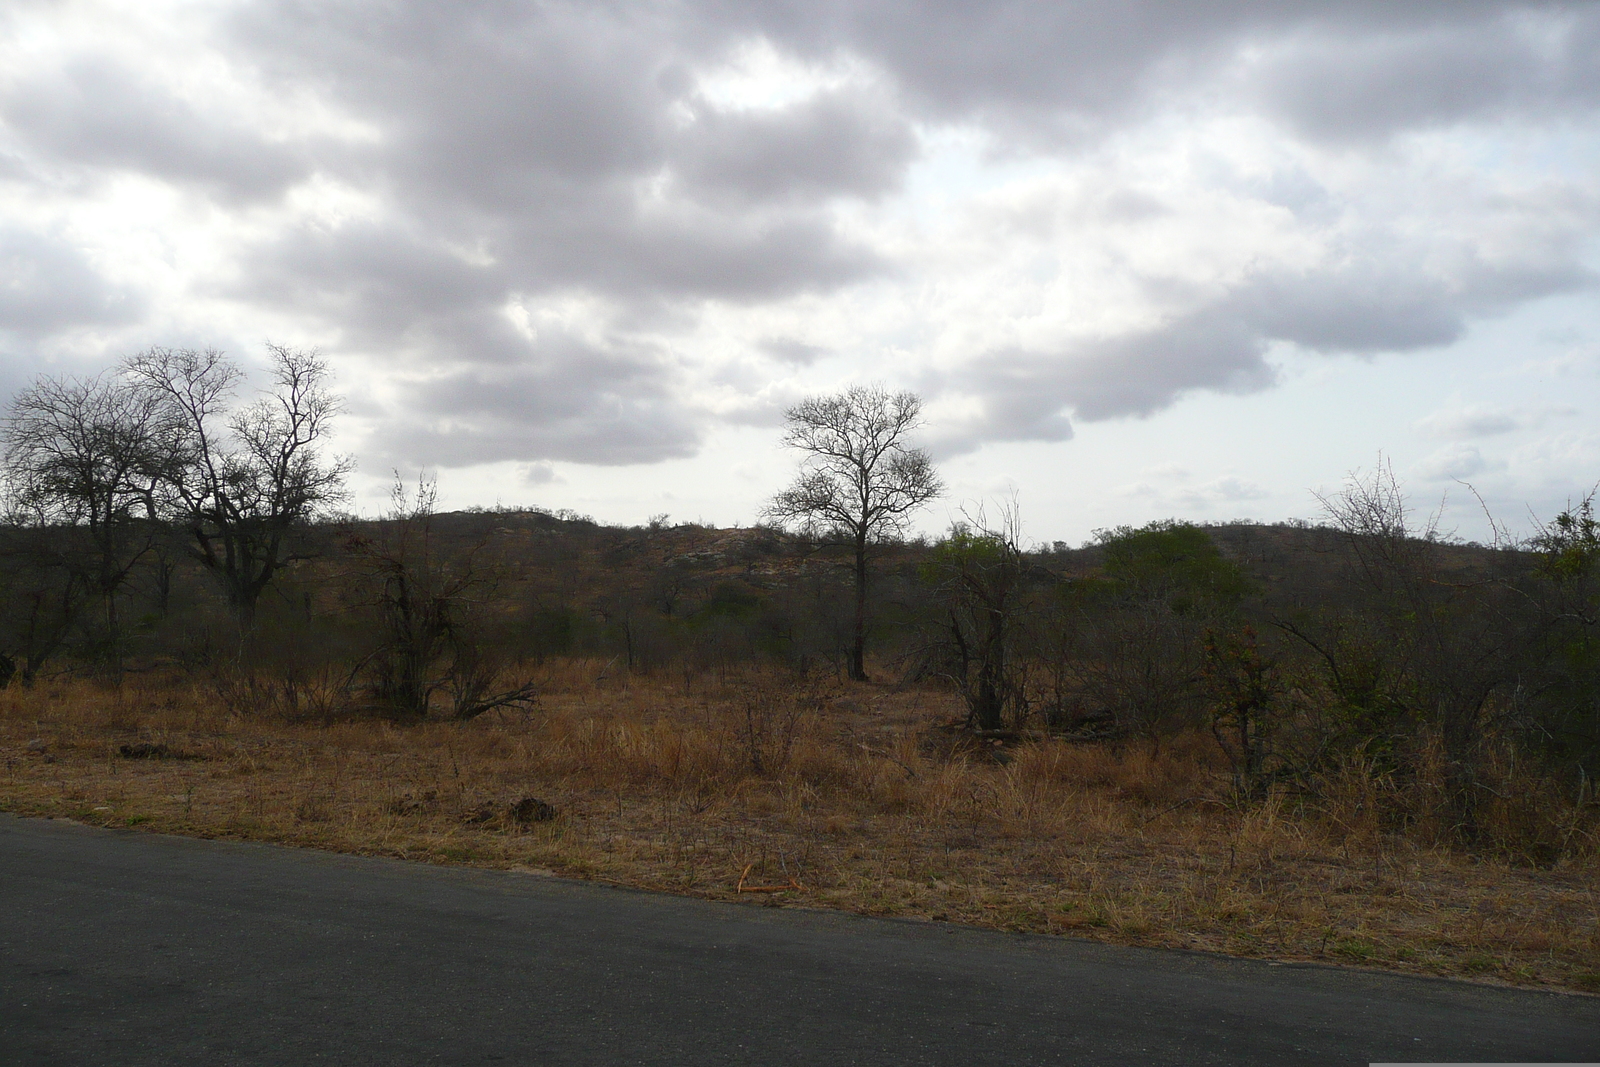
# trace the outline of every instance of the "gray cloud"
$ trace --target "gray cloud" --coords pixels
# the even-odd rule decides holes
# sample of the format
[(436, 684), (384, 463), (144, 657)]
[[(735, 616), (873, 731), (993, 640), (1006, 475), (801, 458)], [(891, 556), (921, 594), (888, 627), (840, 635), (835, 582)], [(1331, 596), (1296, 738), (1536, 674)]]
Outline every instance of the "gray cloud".
[(245, 251), (243, 281), (228, 281), (222, 289), (229, 296), (291, 307), (322, 317), (331, 327), (346, 331), (367, 344), (392, 345), (413, 329), (445, 316), (485, 314), (505, 297), (506, 285), (503, 269), (473, 264), (426, 235), (407, 234), (398, 225), (356, 223), (333, 232), (320, 229), (295, 229)]
[(513, 364), (459, 366), (434, 376), (411, 381), (403, 387), (401, 407), (375, 441), (384, 454), (410, 464), (454, 466), (531, 458), (605, 464), (637, 463), (693, 454), (700, 442), (696, 418), (672, 395), (669, 374), (655, 354), (620, 343), (606, 350), (571, 337), (555, 335), (528, 346), (526, 359)]
[(1382, 138), (1403, 130), (1446, 125), (1477, 118), (1501, 119), (1593, 108), (1600, 103), (1600, 16), (1588, 4), (1544, 5), (1544, 18), (1532, 14), (1539, 9), (1513, 9), (1448, 22), (1439, 20), (1396, 33), (1349, 32), (1305, 40), (1269, 64), (1258, 82), (1267, 105), (1306, 137), (1345, 142)]
[(760, 342), (758, 346), (762, 352), (780, 361), (797, 366), (807, 366), (829, 353), (827, 349), (786, 338), (769, 338)]
[(702, 108), (677, 153), (677, 170), (691, 189), (733, 196), (737, 201), (815, 200), (850, 194), (870, 199), (894, 189), (918, 148), (908, 123), (858, 94), (833, 92), (782, 110), (728, 113)]
[(329, 327), (386, 343), (440, 316), (497, 318), (511, 297), (585, 290), (646, 306), (688, 298), (756, 302), (813, 290), (826, 290), (885, 271), (889, 266), (867, 249), (842, 245), (822, 219), (804, 217), (726, 219), (691, 211), (672, 218), (636, 222), (620, 204), (618, 218), (545, 217), (487, 225), (470, 244), (471, 233), (444, 226), (436, 232), (409, 220), (354, 223), (336, 230), (305, 228), (283, 232), (244, 250), (241, 277), (226, 281), (223, 291), (237, 299), (266, 302), (322, 317)]
[[(1378, 54), (1370, 62), (1408, 100), (1403, 109), (1416, 120), (1428, 115), (1428, 76), (1444, 70), (1450, 47), (1477, 66), (1448, 68), (1451, 80), (1467, 85), (1475, 72), (1491, 82), (1501, 80), (1493, 66), (1504, 58), (1491, 42), (1506, 33), (1505, 24), (1533, 12), (1551, 12), (1557, 19), (1593, 11), (1587, 2), (1507, 3), (1500, 0), (1345, 0), (1337, 5), (1315, 0), (1222, 0), (1202, 5), (1173, 0), (1105, 0), (1038, 4), (1020, 0), (978, 4), (954, 0), (896, 0), (867, 4), (846, 0), (781, 0), (761, 6), (728, 4), (722, 9), (727, 20), (763, 31), (798, 49), (820, 56), (844, 46), (891, 70), (905, 94), (933, 116), (983, 120), (1015, 136), (1047, 140), (1097, 131), (1142, 111), (1153, 102), (1187, 94), (1194, 82), (1236, 63), (1242, 47), (1287, 42), (1280, 76), (1263, 79), (1269, 105), (1315, 112), (1320, 98), (1290, 75), (1304, 51), (1330, 60), (1320, 73), (1354, 89), (1357, 83), (1335, 64), (1333, 42), (1354, 42), (1354, 51), (1394, 37), (1443, 38), (1433, 47), (1414, 45), (1409, 58), (1428, 57), (1409, 82), (1397, 76), (1408, 56), (1402, 46), (1388, 63)], [(1565, 83), (1585, 87), (1592, 58), (1592, 27), (1582, 21), (1563, 38), (1573, 68)], [(1349, 102), (1368, 113), (1349, 118), (1366, 124), (1397, 106), (1391, 97), (1351, 92)], [(1473, 86), (1467, 97), (1479, 107), (1539, 102), (1519, 94)], [(1460, 102), (1452, 97), (1432, 101), (1446, 120), (1465, 115)]]
[(622, 209), (613, 216), (589, 220), (541, 219), (525, 230), (511, 250), (529, 289), (555, 291), (575, 284), (624, 299), (720, 299), (744, 303), (780, 299), (803, 292), (825, 292), (890, 271), (891, 266), (871, 250), (842, 238), (827, 219), (810, 212), (783, 213), (772, 219), (761, 214), (728, 215), (685, 208), (666, 217), (639, 217), (637, 211)]
[[(972, 3), (961, 0), (774, 0), (752, 3), (709, 0), (688, 4), (531, 5), (502, 0), (464, 0), (449, 6), (261, 0), (234, 17), (235, 39), (266, 70), (297, 82), (312, 78), (363, 114), (388, 116), (385, 127), (426, 166), (440, 160), (450, 189), (468, 181), (514, 193), (529, 162), (571, 177), (599, 177), (653, 161), (676, 136), (663, 108), (691, 91), (685, 67), (724, 55), (730, 44), (761, 36), (812, 60), (858, 55), (889, 75), (911, 109), (927, 118), (994, 122), (1013, 134), (1079, 132), (1127, 117), (1237, 63), (1245, 48), (1270, 57), (1249, 81), (1267, 104), (1310, 131), (1328, 134), (1461, 119), (1488, 109), (1546, 108), (1594, 99), (1600, 76), (1600, 27), (1592, 0), (1342, 0), (1219, 0), (1202, 6), (1180, 0), (1081, 0), (1046, 5), (1019, 0)], [(473, 176), (450, 172), (461, 157), (455, 148), (482, 164)]]
[(1187, 508), (1204, 509), (1220, 503), (1233, 503), (1261, 499), (1269, 495), (1263, 488), (1253, 482), (1233, 476), (1228, 476), (1213, 480), (1202, 485), (1186, 487), (1176, 492), (1173, 497), (1179, 505)]
[(1417, 421), (1418, 428), (1434, 436), (1448, 439), (1475, 438), (1498, 435), (1514, 431), (1522, 427), (1522, 422), (1508, 413), (1477, 407), (1469, 407), (1462, 409), (1435, 412)]
[(1449, 481), (1470, 478), (1492, 468), (1477, 446), (1459, 443), (1444, 448), (1425, 458), (1415, 469), (1421, 477), (1431, 481)]
[(1297, 272), (1278, 269), (1257, 271), (1210, 300), (1147, 329), (1078, 343), (1060, 352), (998, 351), (972, 363), (963, 373), (935, 385), (984, 398), (984, 414), (941, 439), (938, 448), (947, 455), (968, 451), (988, 441), (1064, 440), (1073, 433), (1066, 412), (1087, 421), (1151, 415), (1196, 389), (1243, 394), (1271, 387), (1278, 376), (1265, 357), (1273, 342), (1287, 342), (1315, 352), (1369, 355), (1445, 345), (1462, 337), (1471, 319), (1500, 313), (1521, 301), (1586, 287), (1594, 281), (1574, 248), (1561, 241), (1521, 260), (1494, 264), (1469, 254), (1443, 267), (1426, 264), (1416, 250), (1388, 249), (1388, 256), (1349, 254), (1324, 267)]
[[(178, 97), (127, 63), (85, 51), (55, 69), (4, 82), (4, 181), (41, 184), (46, 165), (150, 175), (227, 205), (269, 201), (313, 175), (365, 191), (379, 205), (370, 219), (274, 232), (239, 251), (237, 270), (211, 294), (320, 324), (354, 354), (384, 354), (410, 382), (377, 445), (408, 462), (456, 464), (505, 459), (629, 463), (693, 452), (696, 414), (655, 345), (708, 301), (755, 305), (892, 276), (900, 267), (843, 229), (831, 205), (892, 195), (919, 156), (918, 125), (974, 123), (1017, 150), (1071, 151), (1162, 109), (1198, 108), (1197, 99), (1271, 117), (1298, 137), (1360, 148), (1407, 129), (1589, 112), (1600, 98), (1600, 6), (1592, 2), (1509, 3), (1496, 0), (1221, 0), (1205, 5), (1165, 0), (967, 3), (954, 0), (578, 3), (260, 0), (237, 7), (213, 42), (223, 57), (273, 94), (306, 94), (376, 133), (371, 140), (264, 134), (246, 118)], [(1195, 389), (1261, 390), (1276, 380), (1265, 355), (1273, 342), (1361, 355), (1449, 344), (1476, 318), (1588, 283), (1577, 247), (1594, 222), (1592, 209), (1528, 201), (1515, 256), (1405, 244), (1379, 231), (1355, 235), (1322, 266), (1298, 272), (1263, 267), (1211, 295), (1156, 299), (1167, 317), (1141, 331), (1083, 341), (1061, 351), (997, 350), (932, 385), (978, 396), (985, 414), (941, 443), (950, 452), (997, 440), (1066, 440), (1071, 420), (1149, 415)], [(39, 336), (80, 325), (126, 321), (139, 309), (67, 248), (6, 236), (0, 325)], [(873, 77), (776, 107), (727, 109), (702, 96), (694, 78), (756, 36), (805, 59), (855, 61)], [(507, 303), (591, 296), (612, 316), (602, 340), (516, 333), (503, 317)], [(1316, 226), (1332, 225), (1343, 205), (1309, 173), (1289, 168), (1250, 193)], [(1169, 207), (1133, 190), (1105, 190), (1107, 215), (1157, 220)], [(760, 345), (769, 355), (802, 367), (819, 351), (777, 338)], [(1540, 222), (1566, 212), (1588, 229)]]
[(18, 228), (0, 228), (0, 331), (22, 338), (36, 339), (58, 331), (86, 326), (122, 324), (136, 318), (144, 311), (141, 297), (105, 280), (70, 242)]
[[(508, 459), (628, 463), (691, 453), (699, 436), (660, 365), (626, 350), (543, 337), (532, 343), (508, 331), (502, 316), (507, 301), (574, 292), (599, 294), (625, 319), (676, 314), (680, 302), (707, 299), (753, 303), (828, 290), (886, 272), (890, 265), (840, 233), (821, 205), (838, 196), (873, 198), (895, 187), (917, 147), (905, 120), (854, 93), (836, 92), (757, 112), (723, 112), (697, 98), (684, 62), (720, 55), (729, 39), (677, 24), (655, 9), (480, 3), (453, 6), (447, 16), (427, 5), (255, 5), (235, 28), (239, 43), (283, 86), (315, 83), (328, 100), (380, 130), (379, 143), (332, 159), (333, 173), (388, 195), (392, 210), (366, 223), (275, 234), (250, 250), (227, 295), (316, 316), (358, 349), (392, 352), (402, 366), (436, 371), (407, 391), (392, 417), (406, 429), (381, 434), (374, 446), (406, 461), (453, 465)], [(689, 107), (696, 120), (682, 125), (681, 107)]]
[(519, 474), (525, 484), (531, 486), (540, 486), (554, 483), (559, 480), (552, 466), (547, 463), (536, 463), (526, 465), (519, 469)]
[(1248, 325), (1264, 339), (1287, 341), (1318, 352), (1367, 354), (1439, 346), (1460, 339), (1472, 318), (1497, 314), (1523, 301), (1586, 287), (1594, 280), (1574, 248), (1541, 249), (1526, 262), (1489, 263), (1472, 253), (1442, 269), (1420, 261), (1414, 250), (1394, 249), (1387, 255), (1368, 253), (1351, 257), (1332, 268), (1293, 273), (1273, 271), (1255, 275), (1223, 300), (1223, 312)]
[[(904, 120), (854, 93), (832, 93), (773, 111), (725, 114), (697, 99), (684, 62), (715, 62), (735, 42), (734, 34), (709, 29), (690, 7), (677, 12), (651, 6), (482, 3), (453, 4), (447, 13), (426, 4), (371, 5), (256, 4), (237, 24), (239, 48), (255, 56), (285, 85), (316, 79), (329, 97), (381, 128), (385, 140), (365, 163), (403, 182), (395, 191), (428, 203), (520, 217), (570, 210), (569, 198), (610, 200), (667, 166), (677, 165), (691, 195), (733, 190), (750, 199), (875, 194), (893, 186), (914, 148)], [(679, 109), (686, 107), (698, 120), (684, 125)]]
[(269, 143), (238, 119), (228, 120), (203, 113), (117, 61), (103, 56), (81, 56), (58, 70), (10, 85), (0, 97), (0, 119), (35, 152), (57, 161), (100, 168), (135, 171), (179, 183), (202, 183), (222, 192), (228, 198), (252, 199), (275, 194), (309, 174), (309, 147)]
[(985, 399), (982, 415), (938, 440), (935, 447), (944, 456), (970, 451), (989, 441), (1059, 441), (1074, 435), (1067, 411), (1086, 421), (1153, 414), (1196, 388), (1248, 393), (1272, 385), (1277, 373), (1263, 360), (1268, 340), (1241, 319), (1215, 307), (1178, 317), (1150, 330), (1077, 344), (1067, 351), (1052, 353), (1005, 350), (976, 361), (957, 378), (942, 385)]

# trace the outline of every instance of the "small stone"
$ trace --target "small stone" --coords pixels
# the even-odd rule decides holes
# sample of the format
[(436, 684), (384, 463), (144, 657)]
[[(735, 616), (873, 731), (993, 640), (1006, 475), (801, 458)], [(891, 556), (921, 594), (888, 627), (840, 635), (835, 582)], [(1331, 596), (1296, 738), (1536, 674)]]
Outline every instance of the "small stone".
[(42, 737), (29, 740), (26, 744), (26, 750), (31, 753), (40, 753), (45, 751), (49, 745)]

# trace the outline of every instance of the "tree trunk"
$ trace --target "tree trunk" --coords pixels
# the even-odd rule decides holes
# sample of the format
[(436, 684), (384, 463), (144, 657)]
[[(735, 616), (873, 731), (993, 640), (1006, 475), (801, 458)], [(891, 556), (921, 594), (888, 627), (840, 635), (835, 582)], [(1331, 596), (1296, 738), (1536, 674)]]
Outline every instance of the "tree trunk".
[(114, 586), (103, 590), (104, 620), (106, 631), (106, 643), (104, 651), (104, 668), (110, 672), (112, 677), (120, 677), (122, 668), (119, 619), (116, 607), (116, 592)]
[(1469, 697), (1443, 709), (1441, 735), (1446, 763), (1445, 774), (1451, 811), (1456, 820), (1456, 832), (1462, 843), (1472, 847), (1479, 843), (1480, 833), (1479, 817), (1478, 746), (1479, 739), (1478, 720), (1482, 701), (1474, 702)]
[(856, 538), (855, 581), (855, 604), (853, 626), (853, 640), (849, 668), (849, 677), (856, 681), (867, 681), (867, 676), (864, 665), (865, 630), (867, 595), (867, 572), (866, 543), (864, 534)]
[(257, 610), (257, 598), (247, 589), (233, 589), (228, 599), (233, 610), (237, 625), (242, 634), (249, 634), (255, 630)]
[(991, 664), (985, 663), (980, 666), (978, 685), (973, 704), (973, 716), (977, 729), (984, 731), (995, 731), (1003, 729), (1004, 725), (1002, 694), (995, 675), (995, 670)]

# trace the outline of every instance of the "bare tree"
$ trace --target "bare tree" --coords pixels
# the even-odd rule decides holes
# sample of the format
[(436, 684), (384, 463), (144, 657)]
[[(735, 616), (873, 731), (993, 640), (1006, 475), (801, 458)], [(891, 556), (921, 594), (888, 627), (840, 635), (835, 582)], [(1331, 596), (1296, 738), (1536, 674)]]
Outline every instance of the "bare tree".
[(1285, 689), (1272, 656), (1263, 654), (1256, 630), (1247, 623), (1234, 633), (1220, 634), (1208, 629), (1203, 644), (1204, 665), (1199, 673), (1210, 710), (1212, 733), (1222, 751), (1227, 754), (1234, 769), (1234, 787), (1239, 796), (1262, 798), (1272, 782), (1272, 769), (1268, 767), (1279, 722), (1279, 705)]
[(126, 370), (140, 386), (140, 395), (157, 400), (173, 424), (173, 462), (166, 484), (175, 518), (188, 530), (196, 558), (217, 577), (242, 626), (253, 626), (258, 600), (282, 566), (298, 557), (290, 545), (293, 532), (318, 511), (344, 498), (344, 480), (354, 466), (351, 457), (325, 458), (321, 451), (342, 401), (328, 389), (328, 367), (317, 353), (269, 343), (275, 386), (253, 404), (234, 409), (230, 404), (242, 372), (219, 351), (153, 348), (127, 361)]
[(1024, 664), (1016, 656), (1022, 597), (1030, 574), (1022, 547), (1020, 514), (1014, 500), (1001, 508), (1000, 521), (991, 525), (981, 508), (968, 521), (955, 523), (947, 536), (935, 546), (923, 574), (939, 588), (941, 605), (946, 617), (935, 645), (951, 679), (969, 707), (968, 725), (983, 731), (1003, 730), (1009, 710), (1014, 728), (1022, 728), (1030, 712)]
[(926, 451), (910, 445), (907, 438), (920, 424), (921, 398), (910, 392), (889, 393), (880, 385), (854, 386), (840, 394), (807, 398), (786, 411), (784, 445), (802, 452), (801, 470), (794, 484), (776, 496), (764, 511), (768, 518), (781, 524), (799, 524), (804, 531), (846, 542), (853, 548), (855, 605), (849, 677), (863, 681), (869, 556), (873, 545), (901, 536), (911, 514), (939, 495), (944, 487)]
[(79, 573), (86, 586), (100, 599), (108, 652), (114, 660), (118, 641), (117, 594), (151, 546), (158, 488), (171, 465), (172, 422), (164, 405), (114, 376), (40, 378), (14, 398), (0, 432), (9, 507), (26, 525), (63, 528), (63, 536), (51, 539), (57, 563)]
[[(1494, 553), (1474, 567), (1451, 563), (1435, 517), (1418, 526), (1391, 467), (1385, 462), (1368, 475), (1352, 475), (1341, 492), (1320, 502), (1347, 544), (1360, 597), (1359, 619), (1370, 631), (1370, 638), (1360, 646), (1369, 665), (1346, 653), (1349, 645), (1285, 619), (1277, 623), (1325, 659), (1333, 689), (1351, 704), (1377, 706), (1402, 734), (1424, 727), (1434, 731), (1442, 745), (1450, 803), (1458, 820), (1458, 832), (1470, 842), (1478, 833), (1476, 810), (1486, 789), (1480, 778), (1486, 742), (1531, 675), (1546, 627), (1521, 586), (1526, 564), (1511, 552)], [(1381, 704), (1361, 692), (1366, 678), (1388, 678)]]
[(1542, 524), (1528, 546), (1537, 553), (1538, 603), (1548, 624), (1547, 649), (1536, 686), (1531, 686), (1526, 701), (1532, 722), (1523, 728), (1539, 748), (1579, 768), (1579, 782), (1600, 778), (1600, 521), (1595, 514), (1596, 490), (1592, 490), (1576, 504), (1571, 504), (1551, 522)]
[(502, 683), (509, 663), (504, 649), (491, 648), (485, 632), (485, 609), (494, 592), (495, 576), (482, 570), (476, 559), (483, 542), (451, 554), (433, 530), (437, 486), (431, 478), (421, 477), (414, 492), (408, 492), (397, 476), (391, 493), (392, 509), (372, 537), (354, 535), (345, 546), (361, 563), (373, 588), (373, 604), (378, 610), (378, 647), (356, 668), (379, 707), (402, 718), (427, 719), (442, 696), (446, 718), (462, 722), (499, 708), (528, 708), (536, 702), (536, 684), (525, 677)]
[(0, 678), (17, 672), (24, 685), (31, 685), (47, 661), (65, 649), (75, 630), (80, 630), (94, 598), (85, 569), (70, 565), (76, 552), (66, 541), (82, 542), (70, 531), (38, 525), (29, 518), (9, 514), (0, 529), (0, 666)]
[[(1199, 619), (1174, 610), (1171, 601), (1135, 588), (1096, 588), (1097, 582), (1076, 582), (1076, 589), (1066, 594), (1067, 606), (1055, 651), (1059, 676), (1056, 718), (1060, 725), (1084, 728), (1117, 739), (1141, 734), (1158, 751), (1164, 736), (1194, 710), (1195, 685), (1200, 666)], [(1089, 714), (1075, 717), (1066, 713), (1064, 682), (1090, 702)]]

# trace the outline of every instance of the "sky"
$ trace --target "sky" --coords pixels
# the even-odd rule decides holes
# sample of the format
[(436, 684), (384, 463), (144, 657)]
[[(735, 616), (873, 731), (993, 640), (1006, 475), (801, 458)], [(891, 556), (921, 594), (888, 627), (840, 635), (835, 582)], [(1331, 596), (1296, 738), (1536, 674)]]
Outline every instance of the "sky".
[(1484, 0), (1063, 0), (1051, 3), (908, 2), (388, 0), (10, 0), (0, 8), (0, 391), (9, 396), (37, 375), (92, 374), (150, 346), (217, 347), (262, 370), (267, 340), (322, 351), (347, 402), (334, 447), (358, 457), (351, 508), (378, 513), (394, 476), (436, 475), (443, 507), (535, 505), (633, 525), (657, 516), (724, 526), (751, 523), (796, 469), (780, 446), (783, 411), (802, 397), (874, 381), (925, 399), (921, 434), (949, 488), (918, 522), (935, 534), (964, 512), (1015, 499), (1029, 540), (1081, 542), (1099, 528), (1152, 521), (1310, 518), (1351, 473), (1390, 463), (1421, 516), (1440, 509), (1445, 532), (1482, 540), (1494, 519), (1524, 533), (1600, 480), (1600, 3), (1501, 3)]

